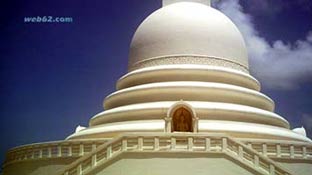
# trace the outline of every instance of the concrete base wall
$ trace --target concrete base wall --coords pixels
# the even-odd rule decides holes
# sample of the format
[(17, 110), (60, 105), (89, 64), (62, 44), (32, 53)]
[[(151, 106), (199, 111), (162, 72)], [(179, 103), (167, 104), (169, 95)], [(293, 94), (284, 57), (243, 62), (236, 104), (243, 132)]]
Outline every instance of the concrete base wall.
[(99, 166), (96, 170), (89, 174), (106, 175), (166, 175), (170, 174), (189, 175), (214, 175), (218, 174), (227, 175), (253, 175), (257, 173), (252, 170), (250, 170), (246, 167), (238, 162), (235, 162), (228, 157), (220, 154), (203, 156), (201, 155), (188, 155), (181, 153), (172, 154), (168, 153), (152, 154), (131, 153), (127, 153), (122, 155), (117, 159), (112, 162), (108, 165)]
[(64, 158), (62, 159), (42, 160), (25, 161), (25, 162), (16, 163), (9, 165), (5, 166), (3, 170), (3, 175), (54, 175), (59, 172), (67, 165), (71, 163), (77, 159), (75, 158)]
[[(92, 175), (164, 175), (172, 174), (187, 175), (214, 175), (218, 174), (227, 175), (255, 175), (259, 173), (241, 163), (224, 154), (203, 154), (195, 153), (191, 154), (179, 153), (145, 153), (131, 152), (129, 153), (124, 153), (103, 164), (99, 164), (97, 168), (88, 173)], [(26, 161), (5, 166), (3, 170), (3, 175), (54, 175), (58, 173), (66, 166), (76, 160), (76, 158), (62, 158), (64, 159), (40, 160)], [(292, 174), (301, 175), (310, 175), (312, 171), (312, 162), (308, 161), (280, 160), (276, 159), (275, 161), (291, 172)]]
[(312, 169), (312, 162), (310, 161), (311, 162), (305, 161), (300, 161), (302, 162), (298, 161), (297, 162), (291, 161), (281, 161), (283, 162), (279, 162), (279, 163), (293, 174), (300, 175), (311, 175)]

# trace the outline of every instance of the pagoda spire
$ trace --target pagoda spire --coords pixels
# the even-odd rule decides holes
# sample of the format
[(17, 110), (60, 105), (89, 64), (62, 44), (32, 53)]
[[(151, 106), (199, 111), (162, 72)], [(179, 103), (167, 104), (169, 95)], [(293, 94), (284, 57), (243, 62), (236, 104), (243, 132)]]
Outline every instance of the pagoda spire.
[(162, 5), (163, 7), (174, 3), (181, 2), (193, 2), (200, 3), (210, 6), (211, 4), (211, 0), (162, 0)]

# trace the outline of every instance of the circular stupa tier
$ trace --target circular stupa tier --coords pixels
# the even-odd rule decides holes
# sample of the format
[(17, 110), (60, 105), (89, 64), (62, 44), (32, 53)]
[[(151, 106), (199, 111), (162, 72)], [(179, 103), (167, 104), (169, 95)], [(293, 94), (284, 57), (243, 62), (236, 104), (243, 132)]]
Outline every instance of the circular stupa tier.
[[(304, 128), (298, 128), (291, 130), (288, 122), (282, 117), (274, 112), (275, 104), (269, 97), (260, 92), (260, 83), (249, 74), (247, 50), (242, 35), (228, 17), (217, 10), (210, 7), (210, 0), (163, 0), (164, 7), (156, 11), (146, 18), (138, 28), (133, 37), (130, 48), (128, 73), (120, 78), (116, 85), (116, 91), (106, 97), (103, 104), (105, 110), (97, 114), (90, 119), (88, 127), (78, 126), (73, 134), (67, 137), (66, 141), (36, 144), (16, 148), (8, 153), (4, 174), (12, 175), (19, 174), (55, 174), (57, 169), (61, 175), (76, 174), (150, 174), (218, 174), (311, 174), (312, 141), (307, 137)], [(176, 170), (183, 166), (190, 171)]]
[(129, 71), (152, 66), (178, 64), (190, 64), (207, 65), (222, 66), (246, 72), (248, 72), (248, 60), (247, 51), (243, 37), (237, 28), (229, 18), (217, 10), (203, 4), (190, 2), (179, 2), (164, 7), (154, 12), (143, 21), (136, 31), (132, 40), (130, 48)]
[[(278, 126), (286, 128), (289, 128), (289, 124), (286, 120), (275, 113), (248, 106), (228, 103), (210, 102), (189, 101), (186, 103), (190, 104), (196, 113), (196, 116), (201, 120), (221, 120), (238, 121), (251, 122), (270, 125)], [(143, 103), (119, 107), (107, 110), (93, 117), (90, 121), (90, 126), (99, 125), (109, 123), (129, 121), (144, 120), (154, 120), (163, 119), (167, 114), (170, 108), (176, 101), (166, 101), (164, 102), (159, 102)]]
[(129, 73), (120, 78), (117, 84), (117, 90), (119, 90), (133, 86), (151, 83), (158, 82), (181, 81), (190, 81), (211, 82), (222, 83), (240, 86), (253, 90), (260, 91), (260, 83), (253, 77), (247, 73), (229, 68), (224, 67), (220, 66), (202, 65), (184, 64), (176, 64), (174, 65), (166, 65), (149, 67), (136, 70)]
[(104, 102), (104, 107), (106, 110), (126, 105), (150, 102), (165, 101), (178, 101), (182, 100), (189, 101), (197, 101), (220, 102), (238, 104), (246, 105), (270, 111), (274, 111), (274, 102), (268, 97), (261, 93), (257, 91), (238, 86), (220, 83), (209, 82), (187, 81), (170, 81), (170, 82), (148, 83), (150, 84), (139, 85), (123, 89), (115, 92), (107, 97)]
[(159, 132), (163, 133), (180, 132), (190, 132), (207, 133), (211, 132), (224, 133), (239, 139), (287, 140), (311, 142), (307, 137), (298, 134), (289, 129), (289, 123), (282, 117), (274, 113), (274, 101), (260, 92), (260, 83), (249, 74), (247, 51), (242, 35), (228, 17), (209, 6), (209, 3), (203, 3), (167, 1), (167, 5), (153, 13), (143, 21), (136, 31), (131, 43), (129, 61), (129, 72), (118, 80), (115, 92), (106, 97), (103, 104), (105, 111), (94, 116), (89, 123), (89, 127), (73, 134), (67, 139), (104, 138), (109, 139), (123, 133), (132, 132)]
[[(233, 137), (238, 138), (243, 140), (254, 139), (277, 140), (291, 140), (296, 141), (311, 142), (311, 140), (306, 137), (293, 132), (287, 128), (263, 124), (244, 122), (224, 120), (209, 120), (203, 119), (198, 121), (198, 132), (201, 133), (225, 133)], [(166, 124), (162, 118), (161, 120), (141, 120), (121, 122), (108, 123), (100, 125), (95, 126), (91, 126), (87, 129), (83, 130), (68, 137), (67, 139), (105, 138), (109, 139), (117, 136), (123, 133), (132, 132), (159, 132), (163, 133), (167, 129), (165, 128)]]

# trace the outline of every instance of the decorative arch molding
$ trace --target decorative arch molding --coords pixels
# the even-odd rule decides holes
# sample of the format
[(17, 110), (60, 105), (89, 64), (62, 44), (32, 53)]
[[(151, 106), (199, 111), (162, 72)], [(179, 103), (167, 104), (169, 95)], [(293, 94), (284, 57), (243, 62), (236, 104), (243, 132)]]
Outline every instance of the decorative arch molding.
[(194, 108), (188, 103), (182, 100), (180, 101), (175, 103), (169, 108), (167, 112), (167, 116), (165, 118), (165, 132), (174, 132), (173, 121), (174, 115), (178, 109), (183, 108), (187, 110), (191, 115), (191, 120), (192, 120), (190, 132), (198, 132), (198, 118), (196, 115)]

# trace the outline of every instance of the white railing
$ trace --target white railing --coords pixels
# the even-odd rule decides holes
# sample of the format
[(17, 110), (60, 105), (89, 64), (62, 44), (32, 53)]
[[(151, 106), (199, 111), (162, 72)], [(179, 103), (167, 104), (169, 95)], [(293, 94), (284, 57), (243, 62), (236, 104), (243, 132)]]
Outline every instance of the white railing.
[(15, 148), (14, 148), (7, 153), (5, 161), (3, 166), (20, 161), (33, 160), (47, 158), (53, 158), (76, 157), (80, 157), (94, 150), (100, 145), (101, 145), (107, 141), (101, 140), (74, 140), (72, 141), (60, 141), (43, 143), (26, 145)]
[(283, 143), (278, 143), (270, 142), (272, 143), (264, 142), (256, 142), (252, 142), (246, 143), (246, 145), (267, 157), (274, 158), (296, 159), (307, 159), (312, 160), (312, 144), (293, 144), (285, 142)]
[(76, 175), (89, 174), (95, 168), (103, 164), (108, 162), (113, 158), (125, 152), (142, 152), (146, 153), (153, 152), (179, 152), (192, 153), (196, 152), (207, 153), (216, 153), (225, 154), (242, 163), (261, 174), (280, 175), (289, 175), (291, 174), (270, 159), (258, 153), (244, 144), (233, 139), (225, 135), (215, 134), (207, 134), (203, 135), (199, 134), (186, 134), (174, 133), (170, 134), (152, 133), (138, 134), (132, 133), (134, 134), (126, 134), (112, 140), (100, 146), (89, 154), (82, 157), (66, 167), (60, 175)]

